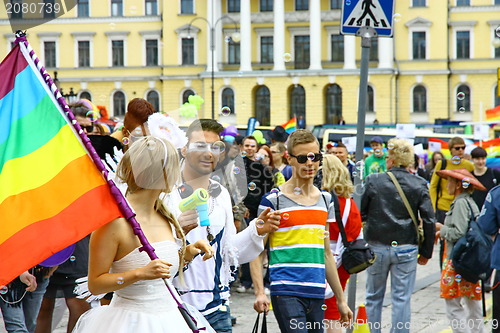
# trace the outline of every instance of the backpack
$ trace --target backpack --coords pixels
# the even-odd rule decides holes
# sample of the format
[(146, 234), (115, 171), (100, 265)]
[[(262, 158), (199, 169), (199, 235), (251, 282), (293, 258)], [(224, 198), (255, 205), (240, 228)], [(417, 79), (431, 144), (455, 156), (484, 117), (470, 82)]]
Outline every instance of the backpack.
[(476, 221), (472, 208), (468, 200), (467, 200), (471, 213), (468, 230), (465, 235), (458, 240), (453, 248), (451, 255), (452, 262), (456, 272), (461, 275), (464, 279), (475, 284), (480, 279), (484, 281), (490, 277), (492, 270), (490, 266), (491, 262), (491, 250), (493, 245), (493, 241), (489, 235), (485, 234)]

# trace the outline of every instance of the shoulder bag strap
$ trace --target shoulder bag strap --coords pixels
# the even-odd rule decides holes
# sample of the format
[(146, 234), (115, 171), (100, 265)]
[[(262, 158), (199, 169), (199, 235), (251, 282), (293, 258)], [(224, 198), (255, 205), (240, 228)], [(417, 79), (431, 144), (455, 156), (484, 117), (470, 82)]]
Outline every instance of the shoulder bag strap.
[(399, 183), (396, 178), (391, 172), (387, 172), (387, 173), (391, 179), (398, 191), (402, 199), (404, 204), (407, 209), (416, 228), (416, 229), (418, 233), (418, 225), (417, 220), (411, 207), (408, 201), (406, 196), (403, 191)]
[[(347, 218), (349, 214), (348, 210), (350, 210), (350, 204), (350, 200), (346, 200), (346, 205), (344, 212), (343, 216), (341, 221), (338, 220), (336, 221), (339, 227), (339, 230), (342, 238), (342, 242), (344, 246), (345, 247), (349, 246), (348, 245), (347, 237), (344, 226), (344, 221), (347, 221)], [(324, 200), (326, 205), (326, 200), (323, 195)], [(330, 194), (333, 195), (335, 194)], [(347, 206), (348, 205), (349, 203), (349, 206)], [(347, 211), (347, 215), (346, 213)]]

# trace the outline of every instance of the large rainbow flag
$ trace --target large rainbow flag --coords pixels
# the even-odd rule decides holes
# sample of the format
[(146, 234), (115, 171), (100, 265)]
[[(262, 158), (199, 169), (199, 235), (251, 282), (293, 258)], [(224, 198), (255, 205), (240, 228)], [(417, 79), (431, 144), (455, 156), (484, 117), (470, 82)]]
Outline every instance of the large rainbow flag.
[(297, 122), (296, 117), (291, 118), (289, 121), (282, 125), (281, 125), (285, 130), (288, 134), (289, 134), (296, 130), (297, 128)]
[(5, 285), (23, 272), (61, 250), (81, 239), (99, 227), (122, 215), (105, 180), (83, 146), (79, 136), (70, 124), (30, 56), (25, 45), (16, 45), (0, 65), (0, 150), (0, 286)]
[(500, 123), (500, 105), (494, 108), (486, 110), (486, 119), (489, 121), (499, 121)]

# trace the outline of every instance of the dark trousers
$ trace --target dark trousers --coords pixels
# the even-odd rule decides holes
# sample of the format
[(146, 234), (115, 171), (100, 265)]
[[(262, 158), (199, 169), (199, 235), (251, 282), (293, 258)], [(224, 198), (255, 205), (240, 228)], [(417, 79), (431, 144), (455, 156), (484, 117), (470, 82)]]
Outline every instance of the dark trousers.
[[(440, 270), (442, 270), (443, 261), (444, 251), (444, 240), (441, 239), (439, 240), (440, 246), (439, 264)], [(436, 221), (441, 223), (444, 224), (445, 216), (447, 211), (438, 209), (436, 211)]]

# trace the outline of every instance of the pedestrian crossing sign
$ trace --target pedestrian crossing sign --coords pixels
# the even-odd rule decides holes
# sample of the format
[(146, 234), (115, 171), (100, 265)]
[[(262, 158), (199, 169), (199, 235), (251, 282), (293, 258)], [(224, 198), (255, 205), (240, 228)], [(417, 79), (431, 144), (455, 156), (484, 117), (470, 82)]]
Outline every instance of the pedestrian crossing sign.
[(371, 27), (375, 29), (379, 36), (392, 36), (393, 32), (393, 16), (395, 0), (344, 0), (342, 7), (342, 21), (341, 34), (356, 34), (359, 28), (364, 27)]

